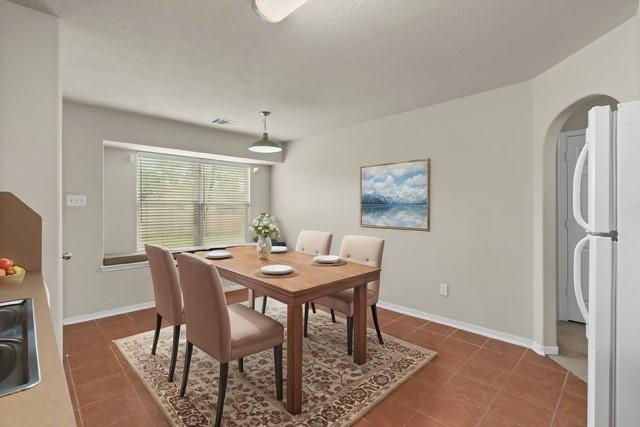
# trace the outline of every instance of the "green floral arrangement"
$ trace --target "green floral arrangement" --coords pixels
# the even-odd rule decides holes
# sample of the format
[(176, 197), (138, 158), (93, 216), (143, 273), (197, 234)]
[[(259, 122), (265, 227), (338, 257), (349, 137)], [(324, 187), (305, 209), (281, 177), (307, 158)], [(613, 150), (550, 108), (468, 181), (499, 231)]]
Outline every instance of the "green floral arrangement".
[(278, 226), (275, 218), (273, 215), (266, 213), (262, 213), (253, 220), (250, 226), (251, 231), (255, 233), (256, 236), (265, 238), (268, 237), (274, 239), (278, 238), (280, 235), (280, 230)]

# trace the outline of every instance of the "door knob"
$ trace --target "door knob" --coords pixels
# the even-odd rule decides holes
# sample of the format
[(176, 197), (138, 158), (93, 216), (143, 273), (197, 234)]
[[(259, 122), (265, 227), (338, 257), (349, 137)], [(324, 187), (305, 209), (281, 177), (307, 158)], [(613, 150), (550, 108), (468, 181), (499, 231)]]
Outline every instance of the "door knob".
[(64, 252), (66, 253), (63, 253), (62, 258), (64, 260), (70, 260), (72, 257), (72, 253), (68, 252)]

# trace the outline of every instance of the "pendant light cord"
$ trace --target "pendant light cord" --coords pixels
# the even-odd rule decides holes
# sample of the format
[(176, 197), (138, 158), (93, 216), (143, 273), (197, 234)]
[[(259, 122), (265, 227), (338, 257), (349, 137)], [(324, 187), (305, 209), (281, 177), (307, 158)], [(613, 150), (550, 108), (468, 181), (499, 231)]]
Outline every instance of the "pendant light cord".
[(267, 118), (271, 113), (268, 111), (262, 111), (261, 113), (263, 116), (263, 122), (264, 134), (267, 134)]

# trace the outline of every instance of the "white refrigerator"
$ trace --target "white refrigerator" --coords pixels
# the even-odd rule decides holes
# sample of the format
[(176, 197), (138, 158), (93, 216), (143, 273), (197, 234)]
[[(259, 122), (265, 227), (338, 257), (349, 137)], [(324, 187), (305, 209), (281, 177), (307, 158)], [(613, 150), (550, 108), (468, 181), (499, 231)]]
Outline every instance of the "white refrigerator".
[[(590, 110), (585, 146), (579, 156), (574, 173), (573, 190), (573, 214), (578, 224), (584, 228), (587, 234), (576, 246), (574, 252), (574, 287), (578, 305), (587, 323), (588, 353), (588, 427), (629, 426), (640, 426), (640, 101), (618, 105), (617, 112), (608, 107), (596, 107)], [(585, 244), (589, 246), (588, 308), (585, 303), (581, 283), (581, 255)], [(581, 212), (581, 181), (585, 164), (588, 169), (587, 212)]]

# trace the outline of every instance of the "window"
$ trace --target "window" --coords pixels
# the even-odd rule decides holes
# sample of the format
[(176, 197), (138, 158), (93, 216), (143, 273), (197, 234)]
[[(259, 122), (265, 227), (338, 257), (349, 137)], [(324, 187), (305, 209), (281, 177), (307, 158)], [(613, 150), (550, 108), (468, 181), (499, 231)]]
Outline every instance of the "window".
[(250, 167), (240, 165), (213, 163), (202, 160), (186, 160), (177, 158), (157, 157), (139, 155), (137, 162), (137, 242), (138, 250), (143, 250), (145, 244), (156, 244), (171, 248), (181, 248), (243, 242), (247, 240), (249, 210), (250, 206)]

